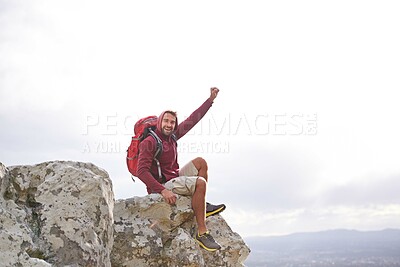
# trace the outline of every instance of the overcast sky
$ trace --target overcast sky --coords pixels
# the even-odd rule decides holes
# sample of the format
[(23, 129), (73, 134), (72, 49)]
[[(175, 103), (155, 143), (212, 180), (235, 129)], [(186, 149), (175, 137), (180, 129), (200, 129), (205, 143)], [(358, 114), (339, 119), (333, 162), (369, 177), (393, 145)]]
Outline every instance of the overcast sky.
[(182, 164), (197, 156), (203, 156), (209, 163), (209, 184), (208, 199), (214, 203), (226, 203), (228, 207), (223, 215), (232, 228), (243, 236), (280, 234), (341, 228), (364, 230), (400, 228), (400, 153), (399, 98), (394, 95), (400, 88), (400, 4), (395, 1), (72, 1), (0, 1), (0, 161), (7, 165), (34, 164), (52, 160), (67, 160), (91, 162), (108, 171), (113, 182), (116, 199), (146, 195), (145, 186), (140, 181), (132, 182), (125, 163), (125, 151), (130, 142), (134, 122), (139, 118), (169, 109), (177, 110), (180, 122), (209, 97), (209, 88), (216, 85), (221, 91), (212, 107), (201, 123), (179, 142), (179, 159)]

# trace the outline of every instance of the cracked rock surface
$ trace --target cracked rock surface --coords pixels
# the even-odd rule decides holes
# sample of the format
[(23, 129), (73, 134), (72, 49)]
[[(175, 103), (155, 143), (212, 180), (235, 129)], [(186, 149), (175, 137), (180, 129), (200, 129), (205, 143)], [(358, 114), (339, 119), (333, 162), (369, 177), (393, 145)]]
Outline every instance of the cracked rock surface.
[(53, 161), (31, 166), (15, 166), (6, 168), (1, 163), (1, 193), (0, 200), (1, 204), (0, 217), (1, 224), (0, 243), (0, 257), (2, 266), (110, 266), (110, 253), (113, 243), (113, 213), (114, 199), (111, 180), (106, 172), (89, 163)]
[(176, 205), (172, 206), (164, 202), (160, 194), (152, 194), (145, 197), (135, 197), (130, 199), (117, 201), (114, 210), (114, 244), (112, 256), (113, 266), (130, 266), (145, 267), (149, 266), (200, 267), (211, 267), (215, 266), (238, 267), (244, 266), (243, 262), (249, 254), (249, 249), (239, 235), (231, 230), (220, 214), (207, 218), (207, 226), (213, 236), (222, 247), (219, 251), (209, 252), (199, 247), (193, 237), (197, 231), (194, 215), (191, 206), (191, 198), (179, 196)]
[(156, 194), (115, 201), (111, 180), (107, 172), (90, 163), (66, 161), (52, 161), (39, 164), (6, 167), (0, 162), (0, 266), (68, 266), (72, 267), (111, 266), (116, 267), (123, 266), (204, 267), (222, 266), (233, 267), (242, 267), (250, 251), (240, 236), (232, 231), (221, 215), (213, 216), (207, 219), (207, 225), (215, 239), (221, 244), (222, 250), (212, 253), (200, 248), (193, 237), (197, 230), (191, 205), (191, 198), (179, 196), (176, 205), (171, 206), (164, 202), (161, 196)]

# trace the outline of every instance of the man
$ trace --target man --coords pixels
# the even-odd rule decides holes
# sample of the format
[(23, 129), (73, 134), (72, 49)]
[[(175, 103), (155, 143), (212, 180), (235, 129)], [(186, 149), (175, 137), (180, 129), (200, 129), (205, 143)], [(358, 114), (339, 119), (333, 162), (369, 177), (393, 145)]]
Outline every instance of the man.
[[(165, 111), (159, 116), (155, 132), (162, 141), (163, 151), (158, 158), (159, 165), (153, 158), (157, 149), (157, 142), (153, 137), (149, 136), (142, 141), (139, 147), (138, 170), (138, 178), (146, 184), (148, 193), (158, 193), (162, 195), (165, 201), (171, 205), (175, 204), (177, 198), (176, 194), (190, 196), (192, 196), (192, 206), (198, 227), (198, 232), (195, 239), (203, 248), (209, 251), (215, 251), (221, 248), (220, 246), (209, 233), (206, 226), (206, 217), (217, 214), (225, 209), (225, 205), (214, 205), (206, 203), (205, 199), (208, 176), (207, 162), (201, 158), (196, 158), (180, 169), (177, 160), (177, 141), (196, 125), (207, 112), (220, 91), (217, 87), (212, 87), (210, 97), (184, 121), (178, 125), (177, 114), (172, 111)], [(158, 177), (160, 172), (163, 177)]]

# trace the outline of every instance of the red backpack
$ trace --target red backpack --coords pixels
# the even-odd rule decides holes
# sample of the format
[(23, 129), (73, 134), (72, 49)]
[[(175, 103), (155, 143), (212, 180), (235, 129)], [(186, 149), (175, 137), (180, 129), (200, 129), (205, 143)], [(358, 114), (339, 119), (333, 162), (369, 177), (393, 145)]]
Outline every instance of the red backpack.
[[(154, 156), (154, 160), (156, 161), (158, 167), (158, 171), (160, 182), (162, 179), (161, 168), (157, 156), (161, 155), (162, 149), (162, 142), (155, 132), (156, 127), (157, 123), (157, 116), (148, 116), (137, 121), (134, 126), (134, 135), (132, 139), (131, 143), (127, 150), (127, 155), (126, 159), (127, 165), (129, 171), (132, 175), (137, 177), (138, 160), (139, 152), (139, 145), (149, 134), (155, 139), (157, 143), (157, 147), (156, 152)], [(132, 176), (133, 181), (135, 181), (133, 178)]]

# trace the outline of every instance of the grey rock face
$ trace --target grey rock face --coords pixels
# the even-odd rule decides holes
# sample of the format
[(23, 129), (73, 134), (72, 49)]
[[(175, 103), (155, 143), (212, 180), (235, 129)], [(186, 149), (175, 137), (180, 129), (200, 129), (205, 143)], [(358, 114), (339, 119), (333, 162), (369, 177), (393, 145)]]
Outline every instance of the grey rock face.
[(113, 243), (113, 213), (114, 199), (111, 180), (106, 172), (89, 163), (67, 162), (48, 162), (32, 166), (16, 166), (8, 168), (2, 179), (1, 213), (2, 229), (0, 236), (1, 251), (0, 258), (5, 266), (100, 266), (110, 266), (110, 253)]
[(220, 214), (207, 218), (207, 226), (213, 236), (221, 245), (222, 249), (216, 252), (209, 252), (200, 248), (193, 237), (197, 231), (194, 215), (191, 206), (191, 201), (190, 197), (179, 196), (176, 205), (172, 206), (164, 202), (160, 194), (156, 194), (143, 197), (137, 197), (125, 200), (116, 201), (114, 212), (115, 228), (112, 266), (135, 266), (139, 267), (156, 266), (197, 267), (204, 266), (208, 267), (217, 266), (237, 267), (242, 266), (250, 251), (240, 236), (232, 231)]
[(222, 250), (215, 252), (208, 252), (200, 248), (193, 237), (197, 231), (190, 198), (180, 196), (174, 206), (165, 203), (160, 195), (151, 195), (123, 200), (114, 201), (111, 179), (105, 171), (90, 163), (63, 161), (53, 161), (30, 166), (15, 166), (7, 168), (0, 162), (0, 266), (108, 266), (118, 267), (123, 266), (142, 267), (155, 266), (181, 267), (188, 266), (218, 266), (237, 267), (242, 266), (249, 253), (249, 249), (238, 234), (234, 233), (220, 215), (207, 218), (207, 225), (215, 239), (221, 244)]

